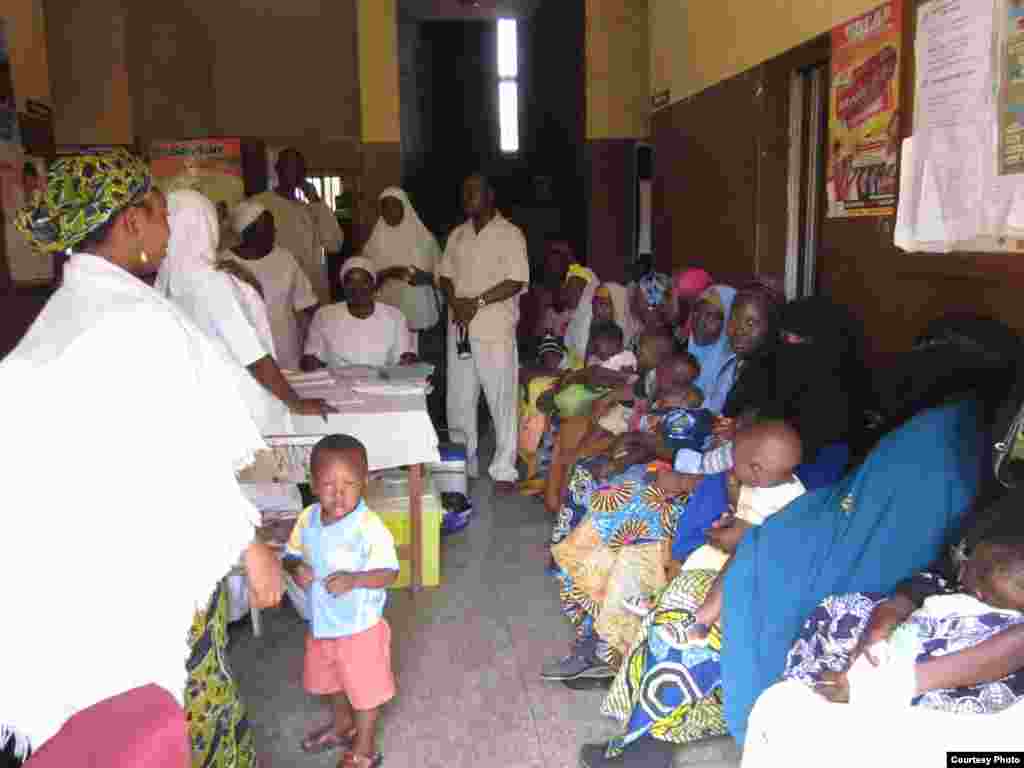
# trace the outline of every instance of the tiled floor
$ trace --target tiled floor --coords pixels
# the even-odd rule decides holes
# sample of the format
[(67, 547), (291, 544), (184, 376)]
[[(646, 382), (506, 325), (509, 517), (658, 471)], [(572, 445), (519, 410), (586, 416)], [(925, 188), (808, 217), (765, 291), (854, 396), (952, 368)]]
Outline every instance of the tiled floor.
[[(490, 480), (476, 481), (473, 490), (478, 516), (467, 530), (443, 541), (443, 586), (419, 593), (393, 592), (386, 612), (393, 630), (393, 657), (399, 680), (399, 696), (385, 708), (378, 737), (386, 768), (518, 768), (576, 768), (579, 745), (615, 734), (617, 724), (599, 715), (602, 691), (573, 692), (560, 684), (543, 683), (537, 675), (545, 658), (566, 653), (571, 633), (568, 623), (559, 615), (555, 582), (545, 574), (545, 541), (551, 526), (539, 500), (494, 496)], [(231, 660), (257, 730), (258, 745), (269, 766), (335, 766), (340, 755), (306, 756), (298, 748), (303, 734), (323, 718), (320, 704), (301, 689), (303, 623), (288, 605), (264, 613), (264, 636), (255, 640), (247, 624), (236, 626)]]

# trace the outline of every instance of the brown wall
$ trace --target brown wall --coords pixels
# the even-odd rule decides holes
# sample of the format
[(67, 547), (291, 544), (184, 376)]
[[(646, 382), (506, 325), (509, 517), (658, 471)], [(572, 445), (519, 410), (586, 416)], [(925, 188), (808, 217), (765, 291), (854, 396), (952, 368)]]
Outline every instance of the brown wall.
[(210, 90), (215, 96), (215, 129), (218, 134), (263, 137), (270, 143), (296, 144), (305, 150), (310, 165), (322, 169), (355, 170), (360, 134), (359, 79), (357, 61), (355, 4), (349, 0), (291, 0), (274, 4), (249, 0), (221, 0), (196, 4), (198, 13), (213, 31), (213, 76)]
[(145, 147), (150, 140), (208, 136), (217, 133), (216, 120), (217, 99), (212, 85), (214, 72), (214, 44), (208, 26), (188, 9), (175, 3), (125, 3), (127, 12), (126, 43), (129, 66), (129, 77), (135, 135)]
[[(654, 248), (661, 267), (699, 264), (726, 278), (757, 272), (781, 274), (785, 267), (788, 83), (792, 71), (829, 59), (829, 40), (825, 35), (655, 113), (651, 121), (655, 153)], [(818, 261), (819, 291), (849, 306), (864, 322), (872, 354), (879, 358), (903, 349), (929, 321), (950, 310), (993, 315), (1024, 333), (1024, 264), (1018, 256), (989, 254), (924, 255), (903, 253), (892, 245), (892, 217), (826, 221), (822, 224)], [(912, 114), (912, 4), (908, 4), (902, 115)]]
[(626, 283), (626, 265), (632, 251), (630, 211), (634, 205), (634, 192), (633, 185), (636, 141), (631, 139), (591, 139), (586, 142), (585, 156), (589, 204), (587, 256), (587, 263), (603, 280)]
[(55, 136), (58, 144), (132, 144), (134, 140), (133, 113), (128, 72), (128, 53), (126, 49), (127, 18), (123, 0), (97, 0), (87, 3), (68, 2), (64, 0), (44, 0), (49, 59), (49, 70), (54, 108)]

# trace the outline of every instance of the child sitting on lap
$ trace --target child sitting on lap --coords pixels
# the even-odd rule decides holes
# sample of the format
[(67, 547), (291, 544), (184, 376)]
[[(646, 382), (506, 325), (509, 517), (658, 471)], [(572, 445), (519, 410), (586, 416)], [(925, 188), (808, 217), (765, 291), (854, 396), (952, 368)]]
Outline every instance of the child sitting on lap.
[(311, 610), (310, 631), (305, 639), (304, 686), (311, 693), (333, 698), (333, 722), (310, 733), (301, 744), (306, 753), (318, 753), (337, 748), (346, 748), (341, 765), (347, 768), (376, 768), (383, 758), (375, 749), (375, 730), (380, 706), (394, 697), (396, 689), (390, 661), (390, 628), (383, 616), (387, 588), (396, 580), (400, 569), (393, 537), (378, 516), (371, 511), (362, 498), (367, 483), (368, 463), (365, 446), (349, 435), (330, 435), (316, 444), (311, 455), (312, 487), (320, 502), (307, 508), (299, 518), (286, 548), (285, 567), (299, 586), (308, 591)]
[[(802, 446), (800, 438), (793, 428), (781, 421), (770, 421), (754, 425), (738, 433), (735, 442), (735, 465), (726, 478), (728, 509), (715, 520), (705, 535), (706, 544), (693, 549), (689, 541), (699, 529), (698, 521), (692, 520), (685, 527), (681, 524), (673, 545), (673, 564), (669, 575), (672, 579), (679, 571), (698, 570), (716, 571), (719, 575), (695, 616), (695, 622), (682, 632), (673, 624), (665, 624), (663, 638), (670, 646), (681, 647), (688, 643), (705, 641), (712, 627), (717, 624), (721, 614), (724, 581), (722, 577), (747, 529), (760, 524), (804, 493), (805, 488), (793, 472), (801, 462)], [(688, 490), (683, 477), (671, 470), (658, 473), (656, 485), (670, 496)], [(645, 613), (652, 605), (649, 601), (635, 601), (629, 610)], [(699, 510), (693, 510), (692, 519), (701, 516)]]
[[(1024, 622), (1024, 539), (1013, 537), (981, 540), (970, 558), (962, 564), (958, 585), (954, 588), (935, 574), (922, 573), (896, 589), (899, 596), (929, 595), (906, 618), (876, 634), (862, 611), (843, 614), (833, 606), (875, 603), (874, 610), (889, 602), (867, 592), (830, 598), (810, 617), (788, 657), (785, 677), (807, 683), (830, 701), (862, 703), (882, 707), (918, 706), (950, 712), (991, 713), (1000, 711), (1024, 698), (1024, 671), (1010, 653), (986, 642), (1011, 629), (1018, 633)], [(947, 670), (927, 663), (948, 656)], [(977, 648), (973, 659), (963, 658), (959, 652)]]

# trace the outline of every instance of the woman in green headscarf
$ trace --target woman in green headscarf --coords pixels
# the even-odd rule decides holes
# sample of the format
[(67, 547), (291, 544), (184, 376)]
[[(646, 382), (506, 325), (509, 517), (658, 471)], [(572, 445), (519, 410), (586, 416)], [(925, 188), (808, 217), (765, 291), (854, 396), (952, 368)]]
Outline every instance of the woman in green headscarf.
[[(13, 738), (23, 756), (53, 736), (70, 715), (115, 695), (152, 682), (164, 687), (187, 709), (193, 766), (244, 767), (255, 764), (253, 736), (225, 662), (227, 593), (220, 582), (242, 554), (255, 606), (276, 604), (281, 594), (281, 567), (270, 549), (253, 541), (256, 512), (242, 496), (234, 474), (264, 446), (238, 391), (238, 368), (179, 310), (138, 278), (160, 266), (169, 237), (166, 203), (142, 161), (123, 151), (58, 159), (50, 169), (46, 185), (17, 217), (17, 226), (39, 253), (71, 252), (60, 287), (15, 350), (0, 365), (0, 419), (4, 432), (5, 536), (11, 545), (0, 562), (0, 578), (20, 586), (6, 595), (8, 615), (19, 618), (4, 634), (5, 669), (0, 690), (0, 733)], [(180, 729), (177, 747), (187, 752), (185, 728)]]

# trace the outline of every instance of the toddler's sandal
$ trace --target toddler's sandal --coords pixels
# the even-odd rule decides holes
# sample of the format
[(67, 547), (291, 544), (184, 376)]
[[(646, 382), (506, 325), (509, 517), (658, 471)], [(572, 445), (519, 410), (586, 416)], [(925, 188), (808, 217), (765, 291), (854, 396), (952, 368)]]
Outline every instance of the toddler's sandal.
[(339, 736), (335, 733), (334, 724), (329, 724), (307, 735), (301, 743), (302, 751), (307, 754), (320, 754), (340, 748), (348, 749), (352, 746), (357, 730), (353, 728), (343, 736)]
[(347, 750), (344, 754), (338, 768), (377, 768), (382, 764), (383, 756), (381, 752), (375, 752), (370, 755), (362, 754)]

